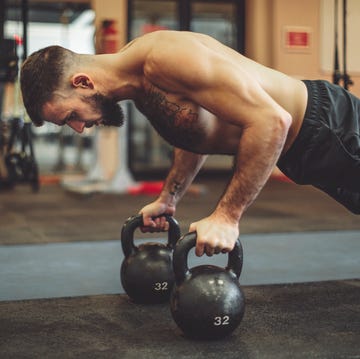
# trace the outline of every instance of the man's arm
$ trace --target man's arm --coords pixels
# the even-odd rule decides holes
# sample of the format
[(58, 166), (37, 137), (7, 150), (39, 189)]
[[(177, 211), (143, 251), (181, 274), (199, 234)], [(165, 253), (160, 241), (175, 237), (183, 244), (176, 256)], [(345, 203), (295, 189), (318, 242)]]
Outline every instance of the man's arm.
[(271, 128), (262, 129), (257, 126), (249, 127), (244, 130), (239, 146), (238, 152), (235, 159), (233, 175), (229, 183), (219, 201), (214, 211), (207, 217), (197, 222), (191, 224), (189, 230), (197, 232), (196, 255), (201, 256), (204, 252), (209, 255), (221, 252), (227, 252), (233, 249), (235, 242), (239, 235), (239, 223), (242, 216), (245, 211), (255, 199), (265, 184), (275, 166), (284, 144), (288, 128), (287, 121), (284, 119), (273, 120)]
[(163, 214), (167, 214), (174, 215), (178, 201), (181, 199), (204, 163), (207, 157), (207, 156), (189, 152), (176, 148), (174, 148), (173, 160), (172, 165), (165, 180), (163, 188), (158, 198), (153, 202), (142, 208), (139, 212), (143, 214), (143, 221), (145, 226), (150, 227), (156, 227), (160, 230), (164, 230), (166, 225), (164, 219), (160, 218), (154, 221), (153, 217)]
[[(205, 252), (209, 255), (223, 251), (231, 251), (239, 234), (239, 221), (244, 212), (254, 200), (266, 182), (282, 151), (292, 119), (290, 114), (276, 102), (271, 97), (260, 84), (259, 74), (243, 59), (234, 55), (228, 51), (222, 51), (218, 46), (215, 51), (212, 46), (205, 46), (194, 41), (184, 45), (180, 41), (169, 43), (170, 48), (166, 48), (166, 54), (160, 50), (151, 54), (147, 69), (147, 75), (157, 74), (151, 80), (159, 87), (183, 94), (184, 96), (213, 114), (221, 121), (237, 126), (243, 130), (237, 147), (235, 167), (232, 178), (224, 193), (220, 199), (214, 212), (207, 217), (191, 225), (190, 230), (197, 230), (197, 244), (196, 251), (197, 255), (201, 255)], [(181, 67), (175, 65), (181, 63)]]
[[(200, 256), (205, 252), (209, 255), (222, 251), (227, 252), (232, 249), (239, 234), (239, 222), (244, 212), (256, 198), (268, 179), (283, 149), (292, 120), (291, 115), (275, 102), (254, 79), (240, 69), (230, 70), (221, 63), (214, 65), (214, 79), (192, 93), (194, 99), (221, 119), (242, 128), (242, 134), (240, 138), (236, 155), (233, 176), (213, 212), (210, 216), (190, 225), (190, 231), (197, 231), (197, 237), (196, 254)], [(216, 85), (216, 79), (222, 85)]]
[(171, 168), (167, 177), (165, 181), (163, 190), (162, 195), (165, 200), (169, 199), (176, 204), (182, 197), (192, 182), (204, 163), (207, 157), (206, 155), (197, 154), (186, 151), (178, 148), (174, 148), (174, 153), (173, 162)]

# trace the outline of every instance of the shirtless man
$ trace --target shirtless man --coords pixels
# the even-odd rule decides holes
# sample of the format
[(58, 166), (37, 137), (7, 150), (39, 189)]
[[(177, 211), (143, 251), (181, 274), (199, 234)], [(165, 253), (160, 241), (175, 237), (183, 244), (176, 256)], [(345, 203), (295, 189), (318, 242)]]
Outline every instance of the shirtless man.
[(117, 101), (131, 99), (163, 138), (174, 146), (173, 162), (159, 198), (141, 209), (144, 225), (156, 230), (168, 228), (164, 217), (152, 219), (164, 213), (173, 215), (177, 205), (203, 164), (208, 154), (234, 155), (233, 175), (215, 209), (209, 216), (191, 224), (189, 230), (197, 232), (196, 255), (211, 254), (230, 251), (239, 235), (239, 222), (245, 211), (260, 192), (277, 164), (296, 183), (310, 183), (328, 193), (354, 212), (360, 213), (359, 189), (360, 181), (359, 110), (360, 100), (338, 86), (322, 81), (301, 81), (256, 63), (208, 36), (191, 32), (159, 31), (135, 39), (116, 54), (96, 55), (76, 54), (59, 47), (50, 47), (32, 54), (22, 66), (21, 85), (25, 107), (35, 126), (47, 121), (61, 126), (66, 124), (80, 134), (87, 127), (102, 125), (122, 125), (123, 117)]

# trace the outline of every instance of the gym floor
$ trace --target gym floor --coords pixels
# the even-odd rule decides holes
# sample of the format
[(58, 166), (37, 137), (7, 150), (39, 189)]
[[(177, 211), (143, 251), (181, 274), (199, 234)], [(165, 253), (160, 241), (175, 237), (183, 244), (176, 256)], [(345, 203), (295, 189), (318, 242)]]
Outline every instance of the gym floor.
[[(220, 341), (204, 342), (191, 341), (183, 337), (170, 316), (169, 305), (135, 305), (129, 301), (120, 284), (119, 270), (123, 257), (120, 244), (120, 230), (125, 220), (155, 197), (145, 195), (113, 194), (101, 193), (85, 196), (67, 192), (59, 184), (43, 185), (37, 194), (32, 193), (28, 185), (18, 185), (14, 190), (1, 192), (0, 211), (0, 358), (290, 358), (360, 358), (360, 324), (360, 217), (351, 214), (334, 201), (314, 188), (272, 179), (241, 221), (241, 239), (244, 249), (244, 266), (240, 281), (246, 297), (246, 311), (242, 322), (232, 335)], [(227, 181), (224, 176), (202, 177), (196, 182), (206, 190), (199, 194), (187, 194), (179, 205), (176, 217), (180, 224), (182, 233), (186, 233), (190, 223), (208, 214), (215, 205)], [(223, 255), (197, 258), (192, 252), (188, 265), (206, 264), (224, 265), (227, 257)], [(136, 233), (139, 242), (151, 235)]]

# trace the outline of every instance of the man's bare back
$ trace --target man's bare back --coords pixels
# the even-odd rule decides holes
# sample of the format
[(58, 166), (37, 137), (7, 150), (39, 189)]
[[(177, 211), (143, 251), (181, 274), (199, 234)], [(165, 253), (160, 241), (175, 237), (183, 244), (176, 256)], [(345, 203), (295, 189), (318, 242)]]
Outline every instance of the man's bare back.
[[(236, 154), (240, 137), (242, 133), (242, 126), (231, 123), (207, 111), (199, 104), (188, 98), (180, 86), (175, 85), (167, 80), (164, 75), (165, 71), (177, 73), (196, 71), (186, 60), (186, 52), (199, 53), (199, 59), (205, 52), (206, 58), (218, 58), (230, 64), (232, 69), (236, 68), (245, 87), (249, 81), (254, 85), (260, 86), (271, 98), (291, 115), (292, 121), (284, 147), (284, 153), (290, 147), (301, 126), (307, 102), (307, 91), (303, 82), (261, 65), (247, 58), (210, 37), (199, 33), (182, 32), (180, 37), (178, 32), (168, 31), (162, 31), (149, 34), (137, 39), (124, 48), (123, 55), (127, 52), (138, 59), (143, 58), (144, 63), (139, 65), (143, 66), (145, 70), (141, 82), (143, 89), (142, 95), (135, 100), (137, 106), (148, 118), (160, 134), (173, 145), (193, 152), (211, 154)], [(219, 103), (219, 106), (239, 106), (239, 103)], [(173, 66), (170, 57), (179, 57)], [(166, 69), (163, 74), (162, 69)]]

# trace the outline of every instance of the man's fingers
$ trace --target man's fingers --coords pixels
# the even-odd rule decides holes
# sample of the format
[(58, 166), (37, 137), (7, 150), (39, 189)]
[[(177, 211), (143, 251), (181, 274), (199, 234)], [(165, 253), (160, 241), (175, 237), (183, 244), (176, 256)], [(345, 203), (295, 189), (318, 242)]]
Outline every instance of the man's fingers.
[(160, 216), (162, 217), (150, 218), (152, 217), (144, 219), (143, 218), (144, 226), (140, 227), (140, 229), (143, 233), (152, 232), (157, 232), (168, 231), (169, 227), (169, 223), (167, 221), (165, 216)]
[(195, 254), (200, 257), (201, 256), (204, 254), (204, 249), (205, 247), (203, 243), (197, 242), (196, 245)]
[(214, 248), (207, 246), (206, 245), (205, 250), (206, 255), (210, 257), (214, 255)]
[(213, 256), (214, 254), (227, 253), (231, 251), (231, 250), (232, 249), (227, 247), (223, 248), (219, 246), (215, 246), (203, 243), (201, 243), (197, 242), (196, 247), (196, 251), (195, 251), (197, 256), (201, 256), (205, 253), (208, 256)]
[(167, 217), (162, 216), (160, 219), (160, 220), (159, 229), (160, 227), (163, 231), (167, 231), (169, 228), (169, 224), (166, 218)]

